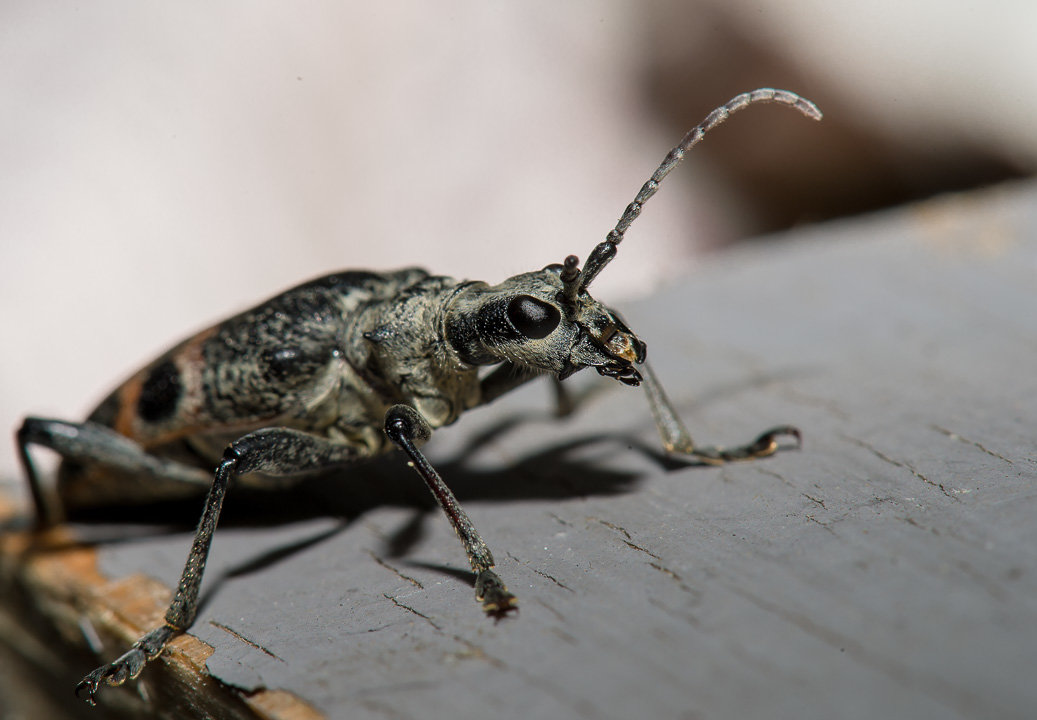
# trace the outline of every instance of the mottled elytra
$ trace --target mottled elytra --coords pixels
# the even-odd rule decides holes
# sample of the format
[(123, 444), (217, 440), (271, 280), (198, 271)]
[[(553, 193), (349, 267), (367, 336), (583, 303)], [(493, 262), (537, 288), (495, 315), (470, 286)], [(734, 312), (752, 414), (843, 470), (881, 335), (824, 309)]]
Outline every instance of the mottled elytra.
[[(627, 230), (668, 173), (703, 136), (732, 113), (757, 102), (787, 105), (818, 121), (822, 116), (814, 104), (791, 92), (766, 88), (739, 95), (713, 111), (671, 150), (582, 267), (576, 255), (494, 285), (435, 276), (415, 267), (389, 272), (349, 271), (328, 275), (292, 288), (177, 344), (113, 391), (82, 423), (27, 416), (17, 434), (18, 449), (41, 528), (113, 504), (134, 505), (205, 494), (204, 509), (178, 585), (162, 625), (145, 634), (125, 654), (87, 674), (75, 692), (92, 704), (101, 688), (134, 679), (172, 638), (190, 628), (197, 614), (199, 588), (226, 491), (231, 484), (283, 485), (283, 477), (348, 465), (394, 449), (402, 451), (438, 501), (461, 540), (474, 576), (475, 595), (487, 612), (501, 614), (516, 607), (517, 600), (494, 571), (494, 559), (486, 543), (419, 446), (442, 426), (539, 376), (550, 376), (556, 384), (585, 367), (632, 387), (642, 383), (665, 450), (708, 464), (763, 457), (776, 451), (780, 436), (800, 437), (798, 429), (784, 425), (766, 431), (750, 443), (729, 448), (696, 446), (646, 361), (646, 345), (613, 310), (592, 297), (587, 288), (615, 256)], [(49, 448), (63, 456), (55, 491), (42, 486), (28, 452), (32, 445)], [(568, 404), (558, 384), (560, 404)]]

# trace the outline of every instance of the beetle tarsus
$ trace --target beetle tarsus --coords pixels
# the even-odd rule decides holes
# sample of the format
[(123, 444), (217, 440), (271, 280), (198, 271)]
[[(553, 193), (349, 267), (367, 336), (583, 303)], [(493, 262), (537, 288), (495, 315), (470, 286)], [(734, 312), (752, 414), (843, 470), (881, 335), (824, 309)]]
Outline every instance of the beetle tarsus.
[(795, 440), (795, 445), (797, 449), (802, 448), (802, 436), (801, 432), (797, 427), (789, 425), (782, 425), (770, 429), (761, 434), (748, 448), (750, 452), (747, 458), (763, 457), (774, 453), (778, 448), (778, 444), (776, 438), (783, 436), (793, 437)]
[(726, 462), (758, 459), (774, 454), (779, 448), (778, 437), (789, 436), (795, 438), (797, 448), (802, 447), (802, 435), (798, 428), (790, 425), (782, 425), (770, 429), (762, 433), (753, 441), (745, 445), (727, 448), (719, 446), (711, 447), (695, 448), (688, 454), (707, 464), (722, 464)]
[(480, 572), (477, 576), (475, 586), (477, 600), (482, 603), (483, 609), (487, 614), (496, 615), (503, 615), (512, 610), (516, 610), (518, 605), (517, 599), (507, 588), (497, 574), (489, 569)]
[(135, 643), (130, 650), (112, 662), (96, 669), (84, 677), (75, 689), (76, 696), (91, 705), (96, 705), (95, 696), (103, 686), (119, 686), (128, 680), (138, 677), (148, 661), (158, 657), (167, 641), (180, 631), (168, 624), (151, 631)]
[(103, 685), (116, 686), (123, 684), (128, 679), (136, 678), (142, 670), (148, 659), (144, 651), (136, 646), (118, 659), (109, 664), (99, 667), (87, 675), (76, 687), (75, 692), (76, 696), (91, 705), (96, 705), (95, 695)]

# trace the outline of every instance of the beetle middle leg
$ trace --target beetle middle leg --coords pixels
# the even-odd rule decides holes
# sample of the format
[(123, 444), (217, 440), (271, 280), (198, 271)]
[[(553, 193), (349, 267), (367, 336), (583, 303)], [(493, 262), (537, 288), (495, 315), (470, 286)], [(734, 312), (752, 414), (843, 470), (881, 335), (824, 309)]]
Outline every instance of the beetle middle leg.
[(228, 447), (216, 469), (197, 530), (177, 589), (165, 616), (165, 624), (142, 636), (129, 651), (111, 663), (98, 668), (86, 676), (76, 688), (76, 694), (93, 704), (93, 698), (101, 685), (115, 686), (139, 675), (147, 661), (158, 656), (167, 642), (190, 627), (197, 615), (199, 591), (209, 551), (228, 485), (237, 476), (248, 473), (260, 473), (271, 476), (282, 476), (322, 469), (353, 462), (371, 454), (366, 448), (350, 445), (286, 428), (266, 428), (244, 436)]
[(755, 459), (773, 454), (778, 448), (777, 437), (790, 436), (795, 438), (798, 445), (801, 441), (801, 435), (798, 429), (790, 425), (777, 426), (762, 433), (753, 441), (744, 445), (729, 447), (714, 446), (700, 447), (696, 446), (651, 367), (646, 362), (641, 364), (641, 371), (652, 414), (666, 451), (691, 456), (707, 464), (721, 464), (728, 461)]
[(487, 613), (504, 613), (517, 607), (517, 600), (492, 569), (495, 563), (492, 554), (469, 518), (441, 477), (417, 446), (431, 436), (431, 429), (424, 417), (412, 407), (400, 404), (390, 408), (386, 414), (385, 431), (388, 436), (410, 459), (412, 465), (425, 482), (450, 521), (463, 544), (471, 566), (476, 575), (476, 599), (482, 602), (483, 608)]

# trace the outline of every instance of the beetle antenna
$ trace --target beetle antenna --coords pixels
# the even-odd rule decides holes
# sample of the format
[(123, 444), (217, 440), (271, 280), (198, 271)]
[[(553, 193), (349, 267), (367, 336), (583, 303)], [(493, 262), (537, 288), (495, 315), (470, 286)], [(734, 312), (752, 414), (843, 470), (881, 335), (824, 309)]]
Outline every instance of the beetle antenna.
[(605, 239), (594, 248), (582, 271), (568, 273), (564, 293), (565, 297), (570, 303), (574, 303), (577, 295), (586, 289), (606, 265), (616, 256), (618, 247), (630, 225), (640, 214), (644, 205), (656, 192), (662, 180), (680, 163), (687, 151), (699, 142), (705, 134), (726, 120), (731, 114), (756, 103), (774, 102), (792, 107), (811, 119), (821, 120), (822, 114), (814, 103), (790, 91), (770, 88), (762, 88), (740, 94), (711, 112), (702, 122), (687, 133), (678, 145), (671, 150), (648, 180), (644, 184)]

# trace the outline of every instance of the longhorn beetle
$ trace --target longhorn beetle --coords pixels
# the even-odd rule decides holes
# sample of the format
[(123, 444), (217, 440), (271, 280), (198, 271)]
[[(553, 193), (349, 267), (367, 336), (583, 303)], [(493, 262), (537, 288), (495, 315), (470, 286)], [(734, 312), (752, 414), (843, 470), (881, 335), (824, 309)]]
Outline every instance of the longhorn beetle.
[[(436, 428), (453, 423), (462, 412), (482, 405), (543, 374), (561, 381), (587, 366), (630, 387), (644, 383), (652, 414), (666, 450), (712, 464), (766, 456), (776, 451), (780, 436), (801, 437), (796, 427), (780, 426), (766, 431), (750, 443), (732, 448), (696, 446), (646, 361), (646, 346), (613, 310), (590, 297), (588, 286), (614, 257), (626, 231), (662, 181), (704, 134), (750, 103), (778, 102), (818, 121), (822, 115), (813, 103), (789, 91), (766, 88), (739, 95), (714, 110), (670, 151), (581, 269), (576, 255), (494, 285), (430, 275), (417, 267), (390, 272), (345, 271), (309, 281), (186, 339), (129, 378), (80, 423), (28, 416), (17, 433), (18, 452), (30, 487), (40, 528), (94, 507), (208, 494), (184, 570), (162, 625), (143, 635), (126, 654), (86, 675), (74, 691), (91, 704), (102, 685), (116, 686), (136, 677), (173, 637), (188, 630), (195, 618), (204, 566), (229, 484), (272, 485), (283, 478), (356, 462), (397, 448), (403, 451), (437, 500), (459, 536), (475, 576), (475, 596), (488, 613), (506, 613), (518, 603), (495, 572), (491, 551), (438, 473), (419, 448)], [(47, 447), (61, 455), (56, 497), (42, 487), (27, 450), (31, 444)]]

